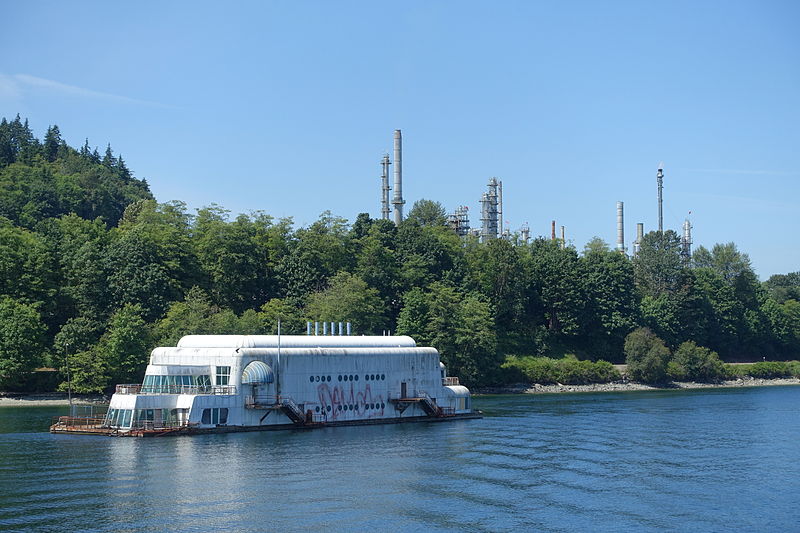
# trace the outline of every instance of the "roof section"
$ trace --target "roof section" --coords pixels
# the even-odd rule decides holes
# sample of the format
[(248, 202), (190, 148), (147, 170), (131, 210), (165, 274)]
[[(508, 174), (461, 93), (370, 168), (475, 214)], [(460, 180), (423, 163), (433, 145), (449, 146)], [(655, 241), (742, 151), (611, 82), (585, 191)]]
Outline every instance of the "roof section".
[[(280, 340), (280, 348), (313, 348), (336, 347), (340, 348), (379, 347), (416, 347), (415, 341), (410, 336), (337, 336), (281, 335)], [(278, 348), (278, 336), (274, 335), (188, 335), (181, 338), (177, 346), (183, 348)]]

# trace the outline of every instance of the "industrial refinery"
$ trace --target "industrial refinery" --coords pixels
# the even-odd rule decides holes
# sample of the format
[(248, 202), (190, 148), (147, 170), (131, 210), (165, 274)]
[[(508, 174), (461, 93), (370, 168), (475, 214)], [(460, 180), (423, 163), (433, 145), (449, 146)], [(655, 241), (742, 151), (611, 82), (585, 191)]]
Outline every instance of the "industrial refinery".
[[(451, 213), (447, 214), (447, 224), (458, 235), (462, 237), (473, 236), (483, 243), (496, 239), (515, 239), (519, 242), (528, 243), (531, 237), (530, 227), (526, 222), (513, 235), (504, 218), (503, 201), (503, 181), (493, 176), (487, 181), (486, 190), (479, 196), (480, 216), (480, 227), (470, 227), (469, 207), (461, 204)], [(393, 161), (386, 152), (380, 161), (381, 171), (381, 219), (392, 220), (399, 225), (403, 219), (403, 207), (406, 203), (402, 195), (402, 130), (396, 129), (393, 138)], [(658, 231), (663, 233), (663, 200), (664, 164), (659, 162), (656, 174)], [(626, 245), (624, 229), (624, 201), (617, 201), (617, 237), (615, 250), (627, 255), (629, 250)], [(693, 227), (688, 216), (682, 225), (681, 244), (681, 257), (687, 264), (691, 258), (692, 232)], [(561, 225), (558, 237), (556, 220), (551, 220), (550, 240), (557, 241), (562, 248), (566, 247), (566, 227)], [(644, 234), (644, 223), (638, 222), (636, 226), (636, 237), (632, 244), (631, 255), (635, 258), (639, 253)], [(389, 183), (389, 166), (393, 166), (393, 189)], [(390, 193), (394, 191), (390, 201)]]

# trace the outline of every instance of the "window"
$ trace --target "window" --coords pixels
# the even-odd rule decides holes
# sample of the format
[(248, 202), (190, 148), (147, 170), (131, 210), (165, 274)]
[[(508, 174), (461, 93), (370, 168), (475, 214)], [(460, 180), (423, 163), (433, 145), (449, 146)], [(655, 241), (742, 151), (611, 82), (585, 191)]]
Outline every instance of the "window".
[(130, 427), (131, 425), (132, 411), (134, 410), (128, 409), (120, 410), (120, 413), (118, 425), (121, 427)]
[(206, 424), (223, 425), (227, 424), (228, 412), (228, 408), (205, 408), (202, 413), (201, 420), (202, 424)]
[(207, 392), (210, 387), (210, 376), (206, 375), (145, 375), (141, 391), (143, 394), (173, 394), (190, 393), (190, 394)]
[(197, 388), (199, 392), (206, 392), (210, 389), (211, 385), (210, 375), (200, 375), (198, 376), (192, 376), (195, 380), (194, 384)]
[(153, 409), (140, 409), (142, 410), (137, 410), (136, 415), (136, 419), (137, 423), (146, 422), (153, 422), (155, 418)]
[(230, 376), (230, 366), (216, 366), (216, 386), (224, 386), (229, 384)]

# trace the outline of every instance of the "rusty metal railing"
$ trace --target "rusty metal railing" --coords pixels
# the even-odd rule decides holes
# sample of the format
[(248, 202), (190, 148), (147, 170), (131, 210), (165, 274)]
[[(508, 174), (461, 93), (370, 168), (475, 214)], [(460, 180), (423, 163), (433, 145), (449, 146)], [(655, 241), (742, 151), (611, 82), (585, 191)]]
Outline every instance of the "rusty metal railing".
[(95, 429), (103, 427), (105, 422), (105, 417), (84, 417), (62, 416), (53, 417), (53, 425), (65, 427), (79, 427), (85, 429)]
[(443, 377), (442, 382), (443, 386), (455, 386), (460, 385), (458, 377)]

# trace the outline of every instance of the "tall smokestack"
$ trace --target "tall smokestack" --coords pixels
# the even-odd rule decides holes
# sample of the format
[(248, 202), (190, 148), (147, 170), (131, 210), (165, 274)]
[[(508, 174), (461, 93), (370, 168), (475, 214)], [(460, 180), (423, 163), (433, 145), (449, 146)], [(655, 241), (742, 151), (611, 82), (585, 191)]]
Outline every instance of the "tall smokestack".
[(562, 249), (565, 248), (566, 244), (565, 243), (565, 226), (562, 225), (561, 228), (561, 247)]
[(556, 222), (554, 219), (551, 224), (551, 240), (555, 241), (556, 239)]
[(394, 210), (394, 221), (397, 226), (403, 221), (403, 209), (404, 201), (402, 195), (402, 145), (401, 130), (394, 130), (394, 193), (392, 203)]
[(381, 199), (382, 207), (381, 212), (383, 220), (389, 220), (390, 207), (389, 206), (389, 193), (390, 189), (389, 184), (389, 168), (390, 162), (388, 154), (385, 154), (382, 159), (381, 163), (382, 169), (381, 179), (382, 187), (382, 194)]
[(663, 209), (662, 211), (663, 203), (662, 191), (663, 189), (663, 163), (659, 163), (659, 166), (657, 172), (658, 201), (658, 231), (663, 233)]
[(637, 236), (634, 242), (634, 256), (638, 255), (643, 238), (644, 232), (644, 223), (637, 223)]
[(624, 236), (624, 225), (623, 202), (618, 200), (617, 205), (617, 251), (625, 253)]

